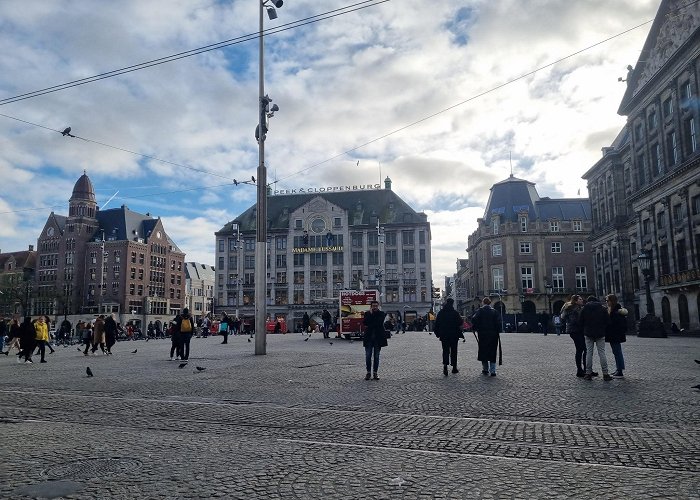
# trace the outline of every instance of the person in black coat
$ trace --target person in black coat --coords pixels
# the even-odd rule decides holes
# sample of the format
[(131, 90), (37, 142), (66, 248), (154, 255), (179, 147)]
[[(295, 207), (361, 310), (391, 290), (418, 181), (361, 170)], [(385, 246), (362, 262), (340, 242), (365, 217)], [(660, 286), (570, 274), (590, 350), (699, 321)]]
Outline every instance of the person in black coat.
[(595, 296), (589, 296), (580, 314), (580, 324), (582, 328), (586, 343), (586, 373), (583, 378), (586, 380), (592, 380), (592, 367), (593, 347), (595, 346), (598, 351), (605, 382), (613, 379), (608, 372), (608, 366), (605, 351), (605, 335), (609, 319), (608, 311)]
[(20, 345), (22, 350), (19, 355), (21, 360), (23, 356), (26, 363), (33, 363), (31, 358), (32, 356), (33, 350), (36, 346), (36, 338), (35, 340), (36, 332), (34, 326), (31, 321), (31, 317), (27, 316), (24, 320), (19, 329)]
[(577, 370), (576, 377), (585, 377), (585, 367), (586, 345), (582, 329), (580, 325), (580, 315), (583, 305), (583, 298), (579, 295), (572, 295), (570, 300), (563, 305), (560, 317), (565, 326), (565, 332), (570, 335), (575, 345), (575, 361)]
[(500, 338), (501, 324), (500, 314), (490, 306), (491, 301), (488, 297), (484, 297), (482, 301), (482, 306), (472, 317), (473, 329), (478, 333), (478, 360), (482, 362), (482, 374), (487, 375), (496, 376), (496, 360), (497, 350)]
[(116, 341), (117, 333), (117, 324), (112, 314), (109, 314), (105, 320), (105, 338), (106, 342), (107, 354), (111, 355), (111, 348), (115, 345)]
[(619, 304), (617, 296), (613, 294), (609, 294), (606, 298), (609, 316), (609, 322), (606, 330), (605, 341), (610, 344), (616, 363), (616, 370), (613, 376), (623, 377), (623, 372), (625, 368), (625, 363), (621, 344), (626, 342), (627, 318), (628, 311)]
[[(364, 328), (363, 341), (363, 345), (365, 349), (366, 367), (366, 372), (365, 380), (370, 380), (371, 376), (371, 371), (373, 368), (373, 379), (379, 380), (378, 374), (379, 360), (381, 348), (388, 345), (386, 332), (384, 328), (384, 321), (386, 313), (379, 309), (379, 303), (373, 300), (370, 305), (370, 310), (365, 313), (363, 321)], [(374, 355), (373, 364), (372, 361), (372, 355)]]
[(464, 337), (462, 330), (463, 321), (460, 315), (454, 308), (454, 299), (448, 298), (446, 302), (438, 314), (434, 326), (435, 336), (441, 341), (442, 347), (443, 373), (446, 377), (448, 374), (448, 364), (452, 365), (452, 373), (458, 373), (457, 362), (458, 340)]

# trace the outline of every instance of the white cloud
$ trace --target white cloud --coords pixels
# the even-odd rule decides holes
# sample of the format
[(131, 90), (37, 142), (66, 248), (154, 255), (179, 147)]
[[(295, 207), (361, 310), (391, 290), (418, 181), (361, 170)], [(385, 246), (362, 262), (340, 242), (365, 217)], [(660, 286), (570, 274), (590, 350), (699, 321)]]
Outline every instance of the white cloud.
[[(537, 183), (541, 196), (572, 196), (585, 185), (579, 177), (600, 158), (600, 148), (611, 143), (625, 120), (615, 113), (625, 85), (616, 81), (639, 56), (648, 25), (490, 93), (490, 89), (654, 17), (657, 0), (519, 2), (513, 1), (403, 0), (384, 4), (266, 37), (266, 90), (281, 109), (271, 120), (266, 149), (269, 180), (280, 179), (279, 188), (371, 182), (390, 175), (394, 190), (419, 210), (427, 211), (431, 223), (435, 278), (454, 272), (456, 259), (465, 257), (466, 239), (488, 198), (490, 186), (510, 174), (510, 154), (515, 174)], [(253, 134), (257, 121), (257, 39), (216, 51), (0, 107), (0, 112), (58, 130), (70, 125), (76, 135), (243, 181), (257, 174), (257, 146)], [(257, 31), (257, 4), (240, 0), (224, 3), (187, 0), (143, 2), (130, 0), (94, 7), (94, 2), (74, 0), (68, 9), (63, 3), (5, 0), (0, 42), (5, 49), (0, 65), (0, 99)], [(187, 259), (213, 263), (214, 232), (256, 200), (251, 186), (221, 187), (171, 194), (167, 192), (226, 183), (226, 179), (143, 158), (0, 117), (0, 174), (12, 184), (0, 197), (9, 210), (59, 204), (66, 208), (72, 185), (85, 168), (103, 199), (120, 190), (111, 207), (125, 202), (134, 210), (160, 214), (177, 243), (189, 252)], [(2, 214), (0, 249), (24, 248), (46, 220), (47, 212)], [(285, 2), (270, 27), (347, 5), (342, 0)], [(172, 225), (192, 227), (197, 236), (179, 238)]]

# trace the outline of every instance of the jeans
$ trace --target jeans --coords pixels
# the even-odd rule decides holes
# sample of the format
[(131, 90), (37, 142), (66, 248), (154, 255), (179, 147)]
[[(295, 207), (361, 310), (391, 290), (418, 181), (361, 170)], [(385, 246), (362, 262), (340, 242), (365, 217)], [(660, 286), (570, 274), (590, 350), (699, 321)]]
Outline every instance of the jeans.
[[(375, 374), (378, 372), (379, 362), (381, 347), (377, 346), (365, 346), (366, 362), (366, 369), (367, 373), (370, 373), (372, 367)], [(372, 353), (374, 353), (374, 361), (372, 365)]]
[(602, 371), (604, 375), (608, 375), (608, 366), (605, 351), (605, 339), (602, 337), (596, 339), (586, 336), (585, 339), (587, 352), (586, 353), (586, 374), (591, 374), (592, 372), (593, 350), (594, 344), (598, 352)]
[(181, 354), (181, 359), (186, 360), (189, 358), (190, 346), (190, 341), (192, 337), (192, 333), (182, 333), (181, 336), (181, 346), (179, 351)]
[(496, 362), (486, 361), (482, 361), (482, 370), (494, 374), (496, 373)]
[(585, 373), (585, 362), (587, 349), (586, 348), (586, 344), (585, 337), (581, 334), (569, 334), (575, 344), (575, 360), (577, 368), (577, 372), (581, 373)]
[(613, 354), (615, 358), (616, 367), (617, 371), (621, 372), (625, 369), (625, 365), (622, 350), (621, 343), (617, 342), (611, 342), (610, 344)]
[(456, 338), (451, 340), (442, 340), (442, 351), (443, 365), (451, 364), (455, 369), (457, 366), (457, 360), (458, 340), (460, 340)]

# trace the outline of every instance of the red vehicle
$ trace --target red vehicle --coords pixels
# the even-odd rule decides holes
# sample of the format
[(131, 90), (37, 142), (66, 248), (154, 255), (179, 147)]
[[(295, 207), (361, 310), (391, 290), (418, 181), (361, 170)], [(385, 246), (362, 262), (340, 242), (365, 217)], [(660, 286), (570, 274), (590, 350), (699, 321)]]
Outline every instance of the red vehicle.
[(278, 333), (287, 334), (287, 327), (285, 317), (279, 316), (275, 319), (268, 319), (266, 322), (266, 329), (267, 333)]

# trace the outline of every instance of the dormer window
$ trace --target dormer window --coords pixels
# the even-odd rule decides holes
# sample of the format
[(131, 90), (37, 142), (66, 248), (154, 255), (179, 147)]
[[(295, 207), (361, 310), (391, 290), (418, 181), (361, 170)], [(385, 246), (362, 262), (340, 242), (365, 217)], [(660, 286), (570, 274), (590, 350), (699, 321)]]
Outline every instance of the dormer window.
[(521, 232), (527, 232), (528, 226), (528, 217), (525, 215), (521, 215), (520, 217), (519, 215), (519, 220), (520, 228)]
[(499, 233), (499, 218), (500, 217), (496, 216), (492, 218), (492, 234), (494, 235), (498, 235)]
[(559, 232), (559, 221), (555, 220), (550, 220), (549, 225), (550, 232)]

